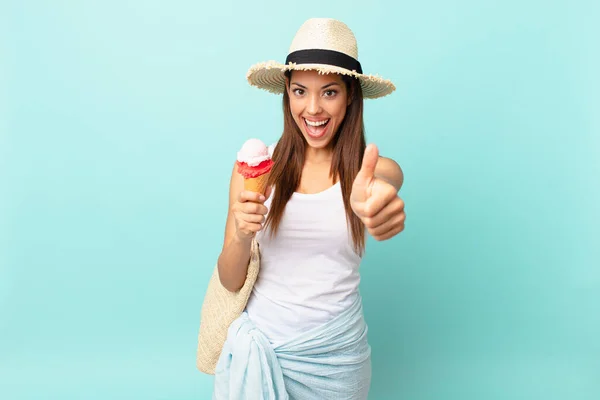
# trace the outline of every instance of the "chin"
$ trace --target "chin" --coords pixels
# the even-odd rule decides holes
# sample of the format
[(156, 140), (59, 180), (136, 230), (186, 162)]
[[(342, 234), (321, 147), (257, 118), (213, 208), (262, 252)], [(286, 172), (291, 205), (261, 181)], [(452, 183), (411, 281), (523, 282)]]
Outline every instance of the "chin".
[(330, 145), (331, 141), (329, 138), (328, 138), (324, 140), (315, 140), (309, 137), (307, 138), (305, 137), (309, 146), (313, 148), (317, 148), (319, 149), (326, 148)]
[(319, 148), (319, 149), (328, 147), (330, 145), (332, 138), (329, 134), (319, 138), (314, 138), (306, 133), (307, 132), (302, 132), (303, 136), (305, 140), (309, 146), (315, 148)]

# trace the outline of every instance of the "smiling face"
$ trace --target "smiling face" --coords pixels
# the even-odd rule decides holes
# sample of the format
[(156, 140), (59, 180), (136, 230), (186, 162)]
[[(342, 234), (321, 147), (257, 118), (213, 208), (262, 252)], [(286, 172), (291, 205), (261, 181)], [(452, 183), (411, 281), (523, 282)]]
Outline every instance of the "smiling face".
[(326, 148), (330, 143), (344, 119), (349, 102), (348, 89), (339, 74), (320, 74), (316, 71), (293, 71), (287, 87), (290, 104), (291, 114), (307, 142), (312, 148)]

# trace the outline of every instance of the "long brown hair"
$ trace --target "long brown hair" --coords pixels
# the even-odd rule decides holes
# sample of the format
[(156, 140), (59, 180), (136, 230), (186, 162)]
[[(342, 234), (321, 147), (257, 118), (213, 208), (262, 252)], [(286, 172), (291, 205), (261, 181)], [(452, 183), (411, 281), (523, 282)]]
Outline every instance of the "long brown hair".
[[(355, 251), (360, 255), (364, 253), (365, 243), (365, 231), (364, 226), (358, 217), (353, 212), (350, 205), (350, 197), (353, 181), (360, 169), (366, 145), (364, 134), (363, 109), (363, 98), (361, 86), (357, 79), (341, 74), (351, 100), (344, 118), (331, 142), (333, 154), (330, 172), (330, 178), (339, 177), (347, 220), (352, 236)], [(275, 185), (273, 196), (268, 216), (264, 226), (269, 228), (271, 236), (275, 235), (281, 221), (286, 204), (299, 186), (305, 158), (306, 141), (292, 116), (288, 92), (284, 89), (283, 100), (283, 118), (284, 126), (282, 135), (276, 146), (272, 156), (274, 163), (268, 181), (268, 185)], [(288, 86), (291, 72), (287, 70)]]

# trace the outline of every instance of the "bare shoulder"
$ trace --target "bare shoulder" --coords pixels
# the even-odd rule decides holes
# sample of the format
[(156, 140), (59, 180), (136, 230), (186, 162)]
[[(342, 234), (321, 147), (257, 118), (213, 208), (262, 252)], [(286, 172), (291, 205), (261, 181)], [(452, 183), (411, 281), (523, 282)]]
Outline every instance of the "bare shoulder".
[(386, 157), (380, 156), (378, 160), (377, 164), (375, 168), (375, 176), (376, 176), (387, 181), (399, 190), (402, 186), (404, 179), (404, 175), (402, 169), (398, 163), (394, 160), (390, 158)]

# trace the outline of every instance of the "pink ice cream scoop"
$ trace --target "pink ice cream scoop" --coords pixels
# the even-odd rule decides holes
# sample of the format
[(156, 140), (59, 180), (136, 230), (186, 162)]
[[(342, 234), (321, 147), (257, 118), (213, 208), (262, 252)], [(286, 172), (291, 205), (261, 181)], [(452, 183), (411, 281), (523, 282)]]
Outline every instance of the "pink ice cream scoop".
[(237, 154), (237, 160), (238, 162), (247, 164), (249, 166), (258, 166), (261, 162), (272, 159), (269, 153), (269, 149), (261, 140), (253, 138), (246, 141), (240, 150)]

